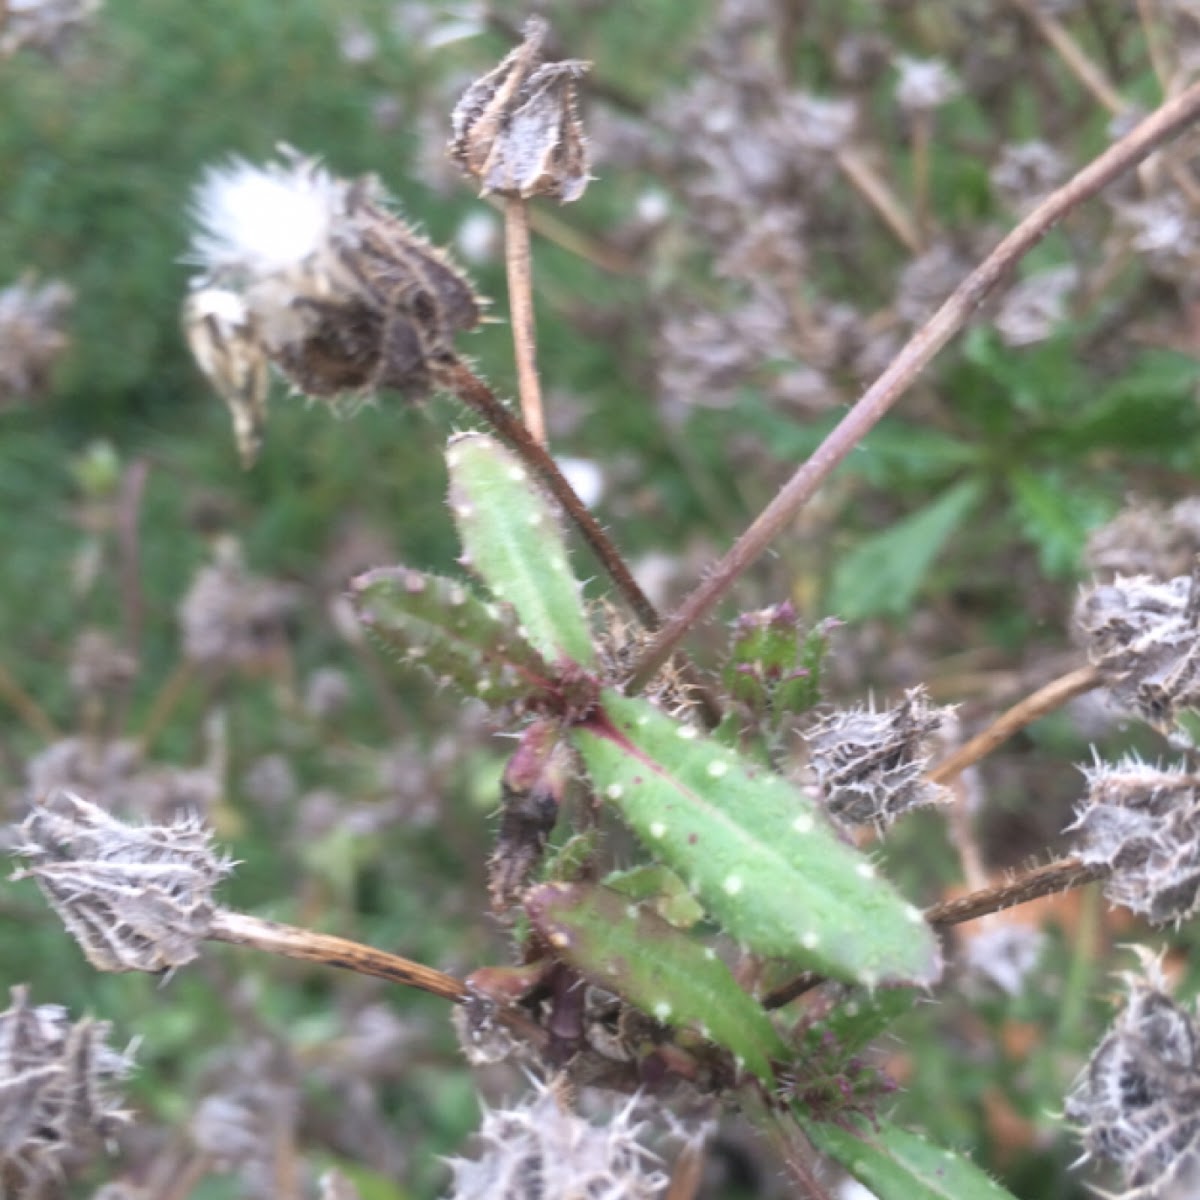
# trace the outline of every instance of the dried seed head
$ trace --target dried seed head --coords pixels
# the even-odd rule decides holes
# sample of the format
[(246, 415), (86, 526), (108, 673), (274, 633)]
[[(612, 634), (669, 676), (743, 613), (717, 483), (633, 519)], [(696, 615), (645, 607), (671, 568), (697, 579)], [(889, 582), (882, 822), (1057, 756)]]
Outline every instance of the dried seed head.
[(1004, 146), (990, 174), (990, 181), (999, 198), (1016, 212), (1025, 213), (1037, 205), (1067, 177), (1068, 167), (1062, 155), (1052, 146), (1045, 142), (1031, 141)]
[(1045, 341), (1053, 335), (1065, 319), (1067, 302), (1079, 282), (1079, 272), (1075, 266), (1069, 264), (1037, 272), (1014, 287), (1004, 296), (994, 322), (1002, 341), (1009, 346), (1023, 346)]
[(1152, 575), (1161, 580), (1187, 574), (1200, 552), (1200, 499), (1192, 497), (1182, 500), (1168, 508), (1142, 502), (1132, 504), (1113, 519), (1090, 534), (1084, 556), (1085, 565), (1105, 579), (1111, 579), (1115, 575)]
[(196, 664), (215, 669), (255, 671), (270, 667), (288, 647), (288, 620), (299, 602), (296, 588), (251, 574), (245, 569), (238, 546), (230, 539), (216, 543), (213, 563), (201, 568), (179, 607), (184, 656)]
[(52, 56), (61, 52), (68, 37), (100, 7), (101, 0), (9, 0), (0, 6), (0, 58), (14, 54), (23, 47), (33, 49)]
[(1090, 789), (1069, 829), (1076, 833), (1076, 853), (1084, 863), (1104, 863), (1113, 869), (1104, 889), (1109, 900), (1142, 914), (1156, 924), (1183, 920), (1200, 907), (1200, 779), (1182, 769), (1166, 770), (1130, 757), (1114, 765), (1100, 763), (1085, 772)]
[(653, 1200), (661, 1195), (668, 1178), (652, 1166), (653, 1153), (637, 1141), (645, 1126), (634, 1118), (634, 1103), (627, 1104), (606, 1126), (595, 1125), (560, 1105), (551, 1088), (535, 1084), (536, 1091), (520, 1105), (507, 1110), (485, 1108), (479, 1136), (484, 1148), (479, 1160), (449, 1159), (454, 1178), (449, 1200), (523, 1200), (534, 1195), (559, 1200)]
[(991, 921), (975, 926), (964, 926), (965, 941), (963, 965), (970, 977), (987, 983), (1010, 996), (1018, 996), (1023, 992), (1026, 982), (1037, 965), (1046, 944), (1046, 935), (1034, 925), (1015, 920)]
[(418, 400), (430, 392), (437, 368), (453, 360), (453, 337), (479, 323), (480, 303), (465, 277), (438, 251), (389, 210), (383, 189), (372, 176), (347, 181), (334, 176), (314, 161), (285, 148), (279, 161), (258, 168), (238, 158), (208, 170), (197, 188), (192, 208), (196, 226), (190, 257), (203, 269), (185, 306), (185, 323), (193, 352), (232, 410), (243, 457), (253, 457), (265, 417), (264, 361), (272, 364), (303, 394), (320, 398), (365, 397), (384, 387)]
[(88, 629), (81, 632), (73, 645), (69, 667), (69, 679), (73, 692), (85, 699), (101, 699), (123, 690), (136, 678), (138, 665), (136, 657), (118, 643), (112, 635), (101, 629)]
[(576, 81), (589, 69), (589, 63), (573, 60), (546, 64), (541, 55), (550, 30), (544, 20), (535, 17), (526, 22), (524, 41), (492, 71), (469, 86), (452, 113), (453, 138), (448, 149), (465, 174), (479, 182), (482, 192), (524, 198), (542, 195), (566, 202), (580, 198), (589, 180), (586, 142), (577, 109)]
[(936, 59), (920, 59), (902, 55), (896, 61), (898, 73), (895, 92), (896, 101), (900, 108), (910, 114), (930, 112), (957, 97), (962, 91), (962, 84), (946, 64)]
[(853, 825), (870, 824), (881, 830), (912, 808), (944, 801), (947, 790), (924, 779), (931, 755), (930, 741), (943, 723), (945, 710), (932, 707), (922, 687), (909, 690), (902, 703), (882, 712), (863, 706), (831, 714), (804, 733), (812, 767), (828, 810), (836, 819)]
[(28, 277), (0, 292), (0, 409), (39, 398), (45, 394), (49, 386), (51, 370), (68, 346), (68, 340), (64, 328), (65, 317), (74, 299), (71, 289), (61, 282), (49, 282), (37, 287), (32, 277)]
[(85, 1020), (72, 1024), (65, 1009), (55, 1005), (30, 1006), (26, 987), (12, 988), (12, 1005), (0, 1015), (0, 1194), (20, 1196), (43, 1196), (42, 1185), (61, 1181), (64, 1172), (114, 1134), (129, 1119), (114, 1093), (114, 1083), (126, 1077), (132, 1068), (132, 1059), (107, 1047), (108, 1023)]
[(1200, 1036), (1195, 1018), (1165, 993), (1160, 973), (1150, 964), (1148, 980), (1128, 975), (1129, 1001), (1075, 1083), (1065, 1102), (1066, 1117), (1079, 1124), (1086, 1157), (1106, 1158), (1120, 1167), (1128, 1189), (1123, 1200), (1170, 1200), (1197, 1195), (1200, 1184), (1200, 1062), (1196, 1059)]
[(97, 806), (69, 793), (61, 793), (34, 808), (19, 829), (23, 842), (15, 851), (31, 864), (13, 874), (12, 879), (32, 877), (96, 970), (162, 972), (197, 958), (199, 942), (206, 937), (215, 911), (213, 889), (232, 868), (232, 862), (213, 853), (210, 831), (198, 820), (185, 818), (168, 825), (133, 826), (117, 820)]
[(1119, 577), (1111, 583), (1085, 589), (1076, 606), (1073, 621), (1092, 663), (1101, 670), (1116, 702), (1165, 734), (1174, 728), (1179, 710), (1200, 706), (1200, 587), (1195, 576), (1180, 576), (1163, 583), (1148, 576)]

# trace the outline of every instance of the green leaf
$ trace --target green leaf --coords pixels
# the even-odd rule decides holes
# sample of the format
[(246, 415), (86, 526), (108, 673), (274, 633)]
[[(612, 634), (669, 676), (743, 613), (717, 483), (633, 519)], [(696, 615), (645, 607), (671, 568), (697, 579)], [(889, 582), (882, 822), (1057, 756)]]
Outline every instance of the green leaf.
[(584, 611), (580, 587), (568, 565), (565, 542), (555, 510), (516, 456), (493, 438), (480, 433), (456, 435), (445, 453), (450, 476), (450, 506), (464, 550), (464, 562), (481, 577), (496, 598), (512, 606), (530, 643), (553, 665), (565, 658), (587, 667), (594, 665), (595, 653)]
[(1013, 490), (1015, 514), (1026, 536), (1036, 545), (1041, 566), (1047, 574), (1060, 577), (1074, 575), (1078, 568), (1089, 528), (1100, 523), (1108, 513), (1107, 497), (1091, 491), (1084, 485), (1068, 486), (1062, 478), (1042, 477), (1020, 467), (1010, 472), (1009, 481)]
[(728, 967), (709, 948), (685, 935), (647, 907), (631, 903), (628, 897), (600, 885), (544, 884), (530, 890), (523, 901), (533, 924), (563, 957), (597, 985), (612, 989), (664, 1024), (692, 1029), (724, 1048), (767, 1084), (775, 1083), (770, 1059), (788, 1057), (787, 1048), (763, 1009), (737, 984)]
[(883, 1200), (1014, 1200), (1012, 1195), (966, 1158), (931, 1143), (922, 1137), (885, 1122), (873, 1127), (859, 1119), (858, 1134), (831, 1124), (802, 1121), (806, 1131), (818, 1149), (840, 1163), (860, 1182)]
[(534, 648), (522, 637), (511, 614), (479, 598), (460, 582), (400, 567), (371, 570), (351, 581), (351, 600), (363, 628), (386, 649), (395, 652), (405, 662), (428, 670), (435, 678), (450, 680), (466, 693), (496, 706), (522, 699), (548, 688), (555, 675)]
[(649, 850), (681, 876), (708, 911), (734, 936), (755, 952), (792, 961), (847, 981), (873, 985), (887, 981), (931, 983), (940, 973), (940, 954), (934, 934), (914, 907), (906, 903), (862, 856), (838, 838), (813, 800), (780, 777), (646, 703), (606, 689), (597, 716), (571, 734), (600, 795), (615, 805)]
[(950, 537), (979, 503), (983, 494), (982, 484), (975, 479), (957, 484), (933, 502), (881, 532), (866, 539), (841, 561), (834, 574), (830, 607), (847, 621), (885, 614), (900, 615), (908, 611), (930, 567)]
[(604, 885), (635, 901), (648, 904), (657, 914), (679, 929), (689, 929), (703, 918), (703, 910), (677, 875), (661, 864), (645, 864), (625, 870), (611, 872), (603, 880)]

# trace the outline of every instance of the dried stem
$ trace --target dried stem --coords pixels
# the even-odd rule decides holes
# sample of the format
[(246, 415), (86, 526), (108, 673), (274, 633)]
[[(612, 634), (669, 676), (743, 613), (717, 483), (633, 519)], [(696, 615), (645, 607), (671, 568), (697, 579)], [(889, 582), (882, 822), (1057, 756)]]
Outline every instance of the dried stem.
[(542, 446), (548, 444), (537, 363), (535, 316), (533, 304), (532, 263), (528, 203), (521, 197), (508, 197), (505, 207), (505, 256), (512, 329), (521, 408), (525, 424), (535, 442)]
[(968, 922), (1001, 910), (1023, 904), (1053, 893), (1069, 891), (1107, 876), (1111, 869), (1103, 864), (1087, 865), (1074, 858), (1064, 858), (1032, 869), (1009, 881), (973, 892), (953, 900), (941, 902), (925, 910), (925, 918), (932, 926), (944, 928)]
[(927, 242), (930, 228), (930, 185), (934, 123), (934, 113), (928, 109), (912, 114), (912, 176), (914, 221), (922, 249)]
[(336, 936), (317, 933), (301, 928), (282, 924), (227, 910), (217, 910), (208, 936), (213, 940), (252, 948), (281, 956), (340, 968), (416, 988), (459, 1004), (470, 995), (465, 985), (453, 977), (419, 963)]
[(56, 741), (60, 735), (54, 723), (42, 708), (8, 670), (0, 663), (0, 700), (6, 701), (32, 731), (48, 741)]
[[(1047, 895), (1072, 890), (1106, 877), (1111, 869), (1105, 864), (1085, 864), (1074, 858), (1065, 858), (1034, 868), (1004, 883), (983, 888), (952, 900), (936, 904), (924, 910), (924, 917), (934, 928), (945, 928), (975, 920), (1001, 910), (1027, 903)], [(808, 970), (770, 991), (762, 1000), (764, 1008), (771, 1010), (784, 1006), (825, 981), (825, 976)]]
[(632, 692), (645, 685), (663, 665), (693, 626), (706, 617), (744, 572), (787, 527), (833, 471), (900, 398), (940, 350), (960, 331), (983, 300), (1003, 282), (1024, 254), (1039, 242), (1062, 218), (1200, 116), (1200, 82), (1166, 103), (1035, 208), (956, 289), (945, 303), (911, 339), (812, 456), (798, 470), (712, 571), (671, 617), (643, 653), (628, 685)]
[(915, 222), (881, 176), (876, 172), (862, 152), (854, 147), (846, 147), (836, 153), (836, 163), (846, 178), (879, 216), (887, 227), (906, 248), (915, 254), (920, 253), (922, 246), (921, 237)]
[(1003, 743), (1022, 729), (1061, 707), (1071, 699), (1101, 686), (1102, 676), (1096, 668), (1088, 666), (1073, 671), (1052, 681), (1023, 699), (1000, 716), (987, 728), (972, 738), (929, 772), (928, 777), (931, 782), (945, 784), (990, 754)]

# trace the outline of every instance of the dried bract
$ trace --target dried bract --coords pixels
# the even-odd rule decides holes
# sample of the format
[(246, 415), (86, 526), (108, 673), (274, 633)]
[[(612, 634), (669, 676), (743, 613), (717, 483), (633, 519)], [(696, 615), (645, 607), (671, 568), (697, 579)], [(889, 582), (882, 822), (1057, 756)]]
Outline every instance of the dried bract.
[(942, 724), (945, 711), (931, 706), (922, 688), (909, 689), (903, 701), (892, 709), (881, 711), (861, 706), (831, 714), (804, 733), (810, 761), (828, 811), (839, 820), (854, 825), (870, 824), (882, 829), (913, 808), (944, 801), (948, 794), (945, 789), (924, 779), (931, 756), (930, 741)]
[(526, 24), (524, 41), (493, 70), (469, 86), (452, 113), (453, 137), (448, 150), (465, 173), (479, 183), (482, 192), (522, 198), (544, 195), (566, 203), (582, 196), (589, 180), (586, 142), (578, 113), (576, 82), (590, 67), (586, 62), (572, 60), (545, 64), (542, 54), (549, 30), (544, 20), (532, 17)]
[(51, 370), (69, 344), (64, 329), (64, 320), (74, 298), (72, 290), (63, 283), (53, 281), (37, 286), (31, 276), (0, 291), (0, 409), (44, 397), (49, 386)]
[(485, 1109), (479, 1137), (484, 1146), (479, 1160), (455, 1158), (448, 1162), (455, 1175), (448, 1200), (523, 1200), (534, 1195), (559, 1200), (651, 1200), (662, 1195), (668, 1178), (652, 1165), (653, 1154), (637, 1141), (645, 1126), (634, 1119), (634, 1104), (628, 1104), (605, 1126), (597, 1126), (562, 1106), (551, 1088), (539, 1086), (532, 1096), (510, 1110)]
[(1149, 980), (1128, 976), (1129, 1001), (1075, 1083), (1066, 1101), (1066, 1117), (1080, 1125), (1086, 1156), (1107, 1159), (1120, 1167), (1128, 1190), (1121, 1194), (1125, 1200), (1180, 1200), (1200, 1193), (1200, 1071), (1196, 1053), (1200, 1035), (1195, 1018), (1164, 993), (1162, 977), (1151, 967)]
[(265, 415), (263, 359), (275, 366), (300, 393), (320, 398), (365, 397), (385, 387), (417, 400), (431, 392), (438, 366), (454, 360), (453, 338), (478, 324), (481, 305), (466, 279), (444, 256), (391, 211), (381, 185), (371, 176), (349, 181), (335, 177), (315, 161), (285, 149), (280, 160), (259, 168), (237, 158), (208, 170), (194, 193), (192, 259), (202, 268), (186, 304), (185, 321), (193, 352), (232, 410), (243, 458), (253, 458)]
[(1194, 576), (1178, 576), (1164, 583), (1147, 576), (1134, 576), (1085, 589), (1077, 604), (1073, 619), (1092, 663), (1101, 670), (1116, 702), (1165, 734), (1173, 730), (1179, 710), (1200, 706), (1200, 589)]
[(1104, 863), (1113, 870), (1104, 890), (1109, 899), (1145, 916), (1156, 924), (1184, 920), (1200, 907), (1200, 778), (1181, 769), (1167, 770), (1130, 757), (1114, 765), (1100, 763), (1085, 772), (1090, 789), (1069, 829), (1076, 833), (1076, 855), (1085, 863)]
[(213, 892), (217, 883), (231, 871), (233, 863), (213, 852), (211, 832), (198, 820), (185, 818), (168, 825), (133, 826), (119, 821), (99, 807), (73, 795), (64, 792), (35, 807), (20, 827), (22, 843), (15, 851), (31, 865), (14, 873), (13, 879), (32, 877), (96, 970), (119, 972), (135, 970), (159, 973), (196, 959), (216, 909)]
[(55, 1005), (30, 1006), (26, 987), (14, 987), (11, 1006), (0, 1014), (0, 1195), (42, 1196), (41, 1186), (63, 1178), (64, 1173), (110, 1138), (129, 1119), (115, 1094), (113, 1084), (127, 1076), (133, 1066), (130, 1058), (107, 1047), (108, 1023), (85, 1020), (72, 1024), (65, 1009)]

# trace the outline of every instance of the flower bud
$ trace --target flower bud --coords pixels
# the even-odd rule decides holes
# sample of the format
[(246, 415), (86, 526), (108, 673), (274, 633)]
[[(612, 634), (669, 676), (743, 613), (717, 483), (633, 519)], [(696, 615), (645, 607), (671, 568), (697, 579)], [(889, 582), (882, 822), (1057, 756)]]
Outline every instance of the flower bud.
[(469, 86), (452, 113), (453, 136), (449, 152), (465, 173), (479, 183), (482, 192), (522, 198), (543, 195), (565, 202), (580, 198), (589, 180), (586, 143), (577, 109), (576, 81), (591, 65), (575, 60), (544, 64), (541, 53), (549, 31), (544, 19), (530, 18), (525, 27), (525, 40), (493, 70)]

